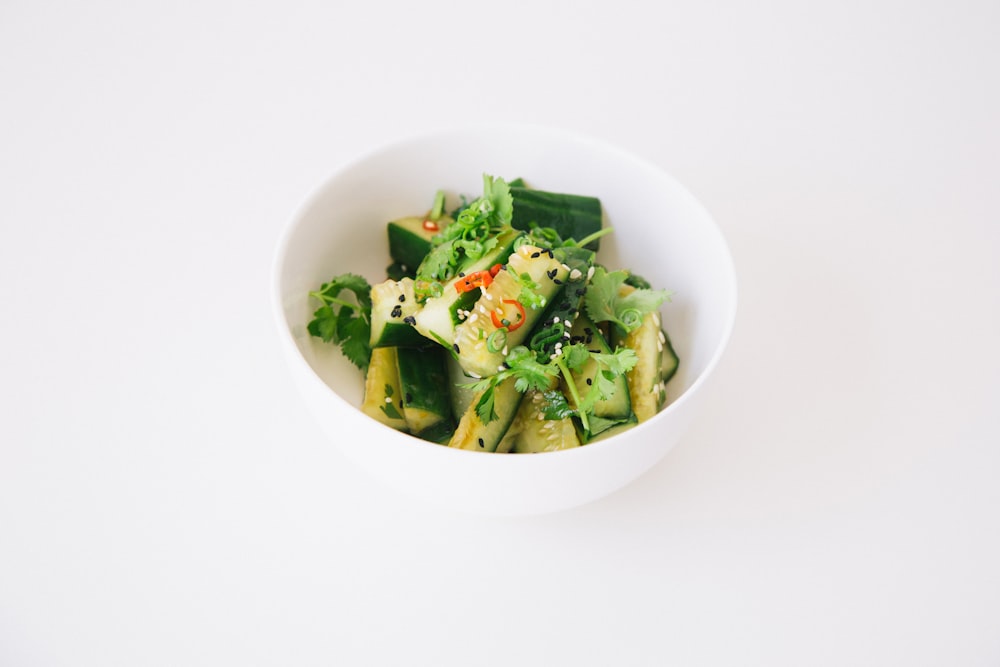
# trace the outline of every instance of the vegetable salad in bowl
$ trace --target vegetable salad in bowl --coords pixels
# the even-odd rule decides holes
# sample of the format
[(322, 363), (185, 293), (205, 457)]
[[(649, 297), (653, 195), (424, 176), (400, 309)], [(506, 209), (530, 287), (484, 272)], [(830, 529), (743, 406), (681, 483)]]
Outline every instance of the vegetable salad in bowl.
[(665, 387), (680, 363), (658, 312), (672, 294), (652, 286), (632, 270), (603, 266), (599, 253), (601, 238), (613, 230), (604, 226), (601, 201), (595, 197), (535, 190), (519, 179), (510, 182), (484, 174), (482, 195), (469, 202), (466, 197), (449, 213), (444, 191), (438, 191), (427, 214), (389, 221), (387, 228), (390, 263), (384, 281), (373, 284), (355, 272), (335, 276), (308, 294), (317, 306), (307, 327), (310, 335), (339, 346), (342, 353), (365, 375), (362, 411), (387, 426), (422, 439), (461, 449), (505, 453), (537, 453), (578, 447), (617, 434), (653, 417), (667, 403)]

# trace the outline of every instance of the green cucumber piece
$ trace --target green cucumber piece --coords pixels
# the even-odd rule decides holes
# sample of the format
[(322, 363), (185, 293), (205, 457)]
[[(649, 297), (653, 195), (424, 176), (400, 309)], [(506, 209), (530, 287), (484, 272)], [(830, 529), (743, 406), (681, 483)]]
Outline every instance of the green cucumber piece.
[[(605, 420), (616, 422), (629, 418), (633, 411), (628, 382), (625, 375), (614, 379), (615, 389), (612, 395), (606, 399), (597, 401), (589, 415)], [(570, 342), (582, 342), (593, 352), (608, 354), (612, 351), (610, 346), (598, 329), (586, 315), (581, 314), (572, 325)], [(572, 373), (575, 389), (580, 396), (586, 395), (591, 389), (594, 377), (601, 371), (601, 365), (591, 357), (584, 364), (582, 368)], [(596, 435), (600, 430), (598, 425), (602, 422), (591, 423), (590, 435)], [(570, 391), (564, 391), (572, 407), (576, 407)]]
[(562, 450), (580, 446), (581, 442), (572, 418), (550, 420), (544, 418), (543, 410), (546, 402), (542, 392), (532, 390), (525, 394), (517, 414), (504, 439), (498, 447), (498, 451), (507, 451), (515, 453), (536, 453)]
[(578, 420), (576, 421), (577, 433), (582, 444), (587, 444), (606, 439), (634, 427), (639, 422), (633, 412), (628, 418), (621, 420), (608, 420), (592, 416), (590, 418), (590, 432), (584, 430)]
[[(508, 256), (505, 269), (498, 272), (488, 287), (480, 291), (481, 295), (463, 322), (455, 328), (453, 348), (463, 369), (472, 377), (485, 377), (497, 373), (509, 350), (523, 342), (539, 320), (550, 302), (563, 287), (569, 271), (551, 252), (526, 243)], [(523, 286), (514, 275), (529, 277), (539, 288), (532, 290), (544, 299), (537, 308), (520, 303)]]
[(390, 280), (374, 285), (371, 290), (372, 307), (370, 344), (372, 348), (385, 347), (402, 347), (425, 346), (427, 341), (410, 323), (410, 319), (420, 308), (414, 293), (414, 281), (410, 278), (404, 278), (399, 281)]
[(400, 391), (403, 399), (403, 414), (410, 432), (418, 437), (438, 442), (450, 435), (454, 428), (454, 422), (448, 388), (448, 375), (445, 359), (446, 351), (436, 346), (421, 348), (397, 348), (397, 362), (399, 370)]
[(387, 225), (387, 230), (390, 256), (394, 262), (392, 266), (397, 268), (405, 275), (412, 275), (432, 247), (431, 239), (453, 221), (449, 216), (443, 215), (435, 220), (430, 219), (429, 214), (424, 216), (410, 216), (391, 221)]
[(453, 414), (456, 420), (460, 420), (474, 399), (476, 393), (470, 386), (476, 379), (467, 376), (456, 359), (453, 355), (447, 355), (446, 361), (449, 377), (450, 396)]
[(478, 290), (459, 292), (455, 286), (465, 275), (489, 269), (496, 264), (506, 263), (516, 241), (523, 236), (521, 232), (512, 230), (497, 236), (498, 242), (492, 251), (485, 254), (479, 259), (466, 263), (454, 277), (443, 285), (441, 296), (428, 298), (418, 312), (413, 315), (415, 328), (426, 338), (449, 348), (454, 344), (456, 326), (462, 321), (459, 314), (467, 312), (473, 307), (480, 295)]
[(515, 378), (509, 378), (496, 385), (494, 389), (494, 410), (498, 418), (484, 424), (476, 412), (476, 406), (482, 393), (478, 391), (473, 401), (463, 415), (448, 444), (451, 447), (475, 451), (495, 452), (517, 413), (524, 395), (515, 388)]
[(404, 431), (409, 429), (403, 414), (403, 406), (397, 362), (397, 349), (391, 347), (373, 348), (366, 377), (363, 402), (361, 408), (364, 413), (380, 422), (397, 430)]
[[(633, 410), (640, 423), (654, 416), (665, 404), (666, 396), (664, 384), (668, 378), (663, 371), (669, 367), (669, 376), (673, 376), (678, 364), (678, 358), (662, 329), (661, 317), (658, 312), (645, 314), (639, 327), (623, 336), (617, 327), (613, 327), (612, 339), (616, 347), (624, 346), (634, 350), (638, 358), (636, 365), (627, 375)], [(625, 291), (634, 289), (627, 285), (621, 288)]]
[[(581, 240), (602, 229), (602, 208), (600, 200), (594, 197), (550, 192), (520, 187), (510, 187), (513, 202), (512, 225), (515, 229), (530, 230), (532, 222), (542, 227), (551, 227), (565, 240), (573, 239)], [(599, 240), (594, 240), (585, 247), (596, 252), (599, 247)]]

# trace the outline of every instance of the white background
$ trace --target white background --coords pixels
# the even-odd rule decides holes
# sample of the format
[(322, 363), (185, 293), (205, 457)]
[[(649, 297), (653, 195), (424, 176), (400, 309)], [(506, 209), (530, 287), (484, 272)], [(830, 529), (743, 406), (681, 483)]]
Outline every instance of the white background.
[[(164, 665), (1000, 665), (1000, 219), (1000, 46), (997, 2), (576, 2), (56, 3), (4, 0), (0, 12), (0, 666)], [(340, 165), (393, 138), (476, 120), (510, 120), (565, 127), (621, 146), (664, 167), (704, 202), (729, 238), (740, 276), (741, 304), (736, 330), (703, 419), (665, 460), (626, 490), (584, 508), (528, 519), (487, 519), (424, 509), (378, 486), (346, 460), (306, 414), (283, 364), (268, 302), (270, 261), (282, 228), (309, 192)]]

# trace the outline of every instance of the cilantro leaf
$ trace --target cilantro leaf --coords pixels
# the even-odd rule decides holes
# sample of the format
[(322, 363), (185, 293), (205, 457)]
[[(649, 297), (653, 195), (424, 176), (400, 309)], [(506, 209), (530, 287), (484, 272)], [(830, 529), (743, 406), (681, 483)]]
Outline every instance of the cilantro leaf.
[(595, 322), (611, 321), (627, 333), (634, 330), (640, 326), (645, 315), (657, 310), (663, 302), (668, 301), (672, 293), (666, 290), (634, 289), (628, 286), (623, 290), (630, 273), (624, 271), (607, 272), (605, 268), (597, 266), (584, 296), (584, 303), (589, 317)]
[(545, 402), (541, 412), (546, 420), (561, 420), (573, 416), (575, 411), (569, 404), (564, 394), (558, 390), (549, 390), (542, 393)]
[[(346, 357), (363, 371), (367, 371), (371, 355), (370, 341), (371, 319), (371, 286), (364, 277), (348, 273), (333, 278), (328, 282), (321, 285), (320, 289), (308, 294), (323, 304), (313, 313), (313, 319), (306, 325), (310, 335), (321, 338), (325, 342), (338, 344)], [(348, 296), (342, 296), (344, 292), (348, 292)]]

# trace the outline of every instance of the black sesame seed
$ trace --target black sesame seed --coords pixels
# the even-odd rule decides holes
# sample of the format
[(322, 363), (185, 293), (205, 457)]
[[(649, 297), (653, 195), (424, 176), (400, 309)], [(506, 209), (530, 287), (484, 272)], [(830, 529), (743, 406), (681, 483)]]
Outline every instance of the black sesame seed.
[(479, 438), (478, 441), (479, 446), (482, 448), (486, 447), (485, 446), (485, 443), (483, 438)]
[(457, 344), (453, 344), (452, 348), (456, 354), (460, 354), (460, 349), (458, 344), (456, 343)]
[(558, 272), (558, 270), (554, 268), (549, 271), (546, 272), (546, 274), (550, 279), (554, 279)]
[(398, 301), (401, 303), (405, 302), (406, 298), (405, 294), (401, 294), (398, 298)]
[(552, 250), (548, 248), (547, 253), (550, 258), (550, 259), (554, 258), (554, 255)]
[(401, 305), (397, 304), (392, 310), (390, 314), (392, 318), (397, 318), (401, 316), (402, 312)]
[(459, 272), (458, 275), (458, 277), (465, 277), (466, 274), (463, 272)]
[(594, 332), (593, 331), (590, 327), (586, 327), (585, 326), (584, 331), (588, 336), (592, 336)]
[(582, 297), (585, 293), (585, 289), (581, 288), (580, 288), (575, 291), (576, 296), (580, 296)]
[(592, 378), (587, 378), (586, 380), (586, 384), (588, 385), (592, 385), (593, 383), (593, 382)]
[(410, 325), (415, 325), (416, 321), (415, 322), (415, 317), (411, 315), (404, 318), (404, 322)]
[(413, 400), (413, 395), (409, 392), (407, 392), (405, 396), (405, 400), (406, 404), (411, 404)]
[(530, 257), (532, 258), (536, 258), (540, 257), (541, 252), (533, 252)]
[(557, 285), (562, 285), (563, 283), (563, 281), (562, 280), (553, 278), (553, 283)]

